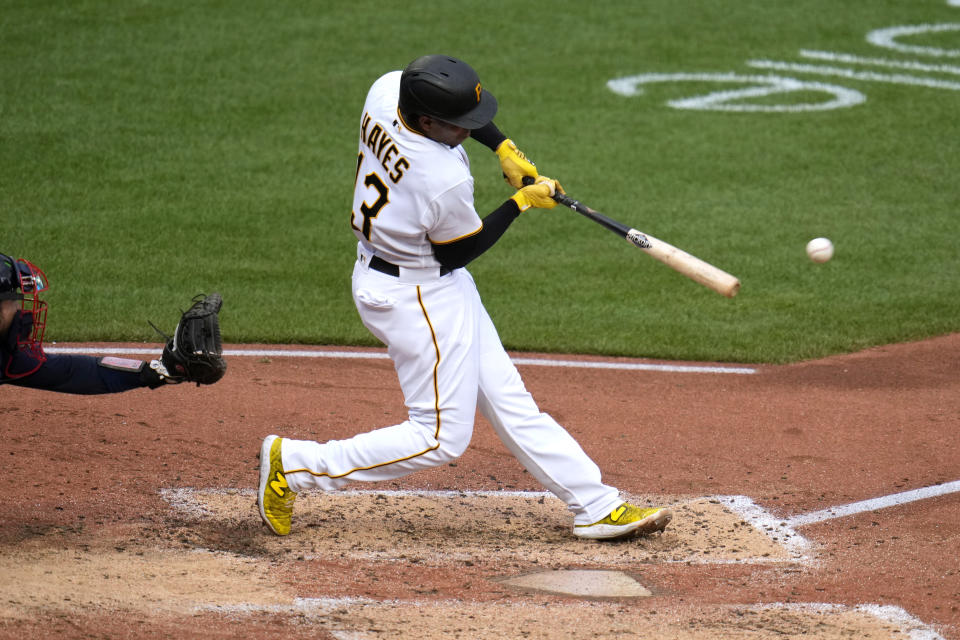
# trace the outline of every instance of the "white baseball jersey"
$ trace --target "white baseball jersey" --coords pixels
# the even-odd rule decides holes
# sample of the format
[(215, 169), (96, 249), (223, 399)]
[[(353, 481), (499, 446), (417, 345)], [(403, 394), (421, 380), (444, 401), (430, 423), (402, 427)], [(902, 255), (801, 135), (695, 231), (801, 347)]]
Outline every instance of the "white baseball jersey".
[[(383, 481), (447, 463), (464, 453), (470, 441), (478, 406), (512, 454), (574, 513), (574, 524), (591, 524), (601, 519), (623, 502), (617, 490), (602, 483), (600, 471), (566, 430), (538, 409), (504, 348), (478, 294), (473, 279), (466, 269), (441, 270), (430, 242), (448, 242), (477, 232), (483, 227), (473, 205), (473, 184), (467, 155), (461, 146), (450, 148), (407, 127), (397, 111), (401, 72), (392, 72), (378, 79), (370, 90), (362, 114), (351, 225), (360, 242), (352, 279), (354, 301), (364, 325), (389, 348), (409, 414), (404, 422), (362, 433), (349, 439), (320, 442), (284, 439), (281, 452), (282, 465), (290, 490), (336, 489), (352, 481)], [(391, 263), (388, 274), (374, 258)]]
[(386, 74), (374, 83), (368, 94), (361, 119), (357, 179), (353, 204), (351, 224), (361, 244), (389, 262), (406, 267), (438, 267), (430, 242), (445, 243), (479, 231), (482, 223), (474, 208), (472, 176), (467, 155), (462, 146), (452, 148), (432, 140), (403, 124), (397, 109), (401, 71)]

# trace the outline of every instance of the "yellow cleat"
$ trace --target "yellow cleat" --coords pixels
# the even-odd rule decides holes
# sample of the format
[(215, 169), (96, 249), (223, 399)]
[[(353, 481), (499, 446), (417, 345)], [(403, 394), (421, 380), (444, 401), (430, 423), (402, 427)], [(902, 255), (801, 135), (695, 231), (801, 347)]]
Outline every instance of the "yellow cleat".
[(574, 525), (574, 534), (578, 537), (588, 539), (616, 539), (634, 535), (645, 535), (663, 531), (672, 518), (672, 512), (666, 508), (640, 508), (624, 502), (603, 519), (588, 525)]
[(281, 438), (275, 435), (270, 435), (265, 438), (262, 445), (260, 455), (260, 469), (258, 499), (259, 512), (263, 520), (276, 535), (286, 535), (290, 534), (293, 503), (297, 494), (289, 488), (283, 471), (281, 455)]

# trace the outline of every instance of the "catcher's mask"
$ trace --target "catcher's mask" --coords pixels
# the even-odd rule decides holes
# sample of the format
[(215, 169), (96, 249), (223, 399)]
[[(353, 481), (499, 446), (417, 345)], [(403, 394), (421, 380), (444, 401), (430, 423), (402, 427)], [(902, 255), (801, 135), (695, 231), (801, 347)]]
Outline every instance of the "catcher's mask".
[(28, 336), (17, 336), (18, 347), (30, 351), (37, 357), (43, 357), (42, 344), (46, 322), (47, 304), (38, 295), (49, 288), (48, 280), (43, 271), (25, 259), (16, 259), (0, 253), (0, 300), (20, 300), (21, 313), (32, 320), (32, 330)]

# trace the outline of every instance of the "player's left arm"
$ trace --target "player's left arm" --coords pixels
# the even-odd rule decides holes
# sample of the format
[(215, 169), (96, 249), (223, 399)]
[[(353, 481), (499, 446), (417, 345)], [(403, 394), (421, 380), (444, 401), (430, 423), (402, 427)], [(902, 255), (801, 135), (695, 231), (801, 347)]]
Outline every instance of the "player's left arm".
[(452, 269), (462, 267), (481, 255), (495, 244), (519, 214), (532, 207), (549, 209), (557, 206), (553, 196), (557, 191), (563, 194), (563, 189), (557, 181), (541, 175), (534, 184), (526, 185), (483, 219), (480, 229), (473, 233), (445, 242), (431, 242), (436, 259), (445, 267)]
[(492, 121), (481, 128), (471, 131), (471, 137), (497, 153), (504, 178), (514, 188), (519, 189), (523, 187), (523, 177), (537, 178), (538, 174), (535, 164), (526, 157), (518, 148), (516, 144), (502, 133)]
[(479, 230), (470, 235), (446, 242), (431, 242), (436, 259), (445, 267), (452, 269), (463, 267), (483, 253), (495, 244), (513, 221), (519, 216), (520, 210), (516, 202), (509, 198), (505, 203), (485, 217)]

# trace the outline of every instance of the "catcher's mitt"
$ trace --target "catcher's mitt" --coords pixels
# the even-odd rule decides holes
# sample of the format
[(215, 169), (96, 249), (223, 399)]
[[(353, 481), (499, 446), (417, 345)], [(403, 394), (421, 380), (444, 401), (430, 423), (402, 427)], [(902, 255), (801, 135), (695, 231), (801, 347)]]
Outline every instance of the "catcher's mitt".
[(222, 356), (222, 345), (218, 314), (223, 302), (220, 293), (212, 293), (206, 297), (202, 294), (194, 297), (192, 306), (182, 314), (173, 336), (169, 337), (163, 351), (161, 359), (171, 382), (190, 381), (198, 385), (215, 383), (222, 378), (226, 370), (226, 363)]

